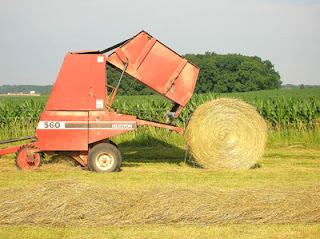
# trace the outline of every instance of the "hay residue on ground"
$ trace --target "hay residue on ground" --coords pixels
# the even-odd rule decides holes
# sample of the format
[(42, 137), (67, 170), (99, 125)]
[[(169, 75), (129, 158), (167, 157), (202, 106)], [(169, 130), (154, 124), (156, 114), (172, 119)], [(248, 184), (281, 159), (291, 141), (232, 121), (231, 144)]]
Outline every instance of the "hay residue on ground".
[(254, 107), (238, 99), (223, 98), (207, 102), (199, 106), (194, 112), (187, 126), (185, 134), (185, 138), (190, 152), (200, 166), (209, 169), (248, 169), (254, 166), (264, 153), (267, 137), (267, 126), (265, 121), (259, 114)]
[(93, 183), (65, 179), (42, 182), (42, 184), (8, 189), (0, 189), (1, 198), (0, 211), (0, 225), (28, 225), (43, 224), (57, 226), (80, 226), (94, 227), (110, 225), (120, 225), (151, 224), (155, 223), (168, 224), (176, 223), (209, 225), (216, 224), (222, 225), (231, 223), (270, 224), (315, 223), (320, 223), (320, 185), (288, 187), (273, 187), (222, 191), (216, 188), (206, 186), (197, 188), (188, 188), (179, 186), (162, 186), (146, 188), (127, 189), (117, 189)]

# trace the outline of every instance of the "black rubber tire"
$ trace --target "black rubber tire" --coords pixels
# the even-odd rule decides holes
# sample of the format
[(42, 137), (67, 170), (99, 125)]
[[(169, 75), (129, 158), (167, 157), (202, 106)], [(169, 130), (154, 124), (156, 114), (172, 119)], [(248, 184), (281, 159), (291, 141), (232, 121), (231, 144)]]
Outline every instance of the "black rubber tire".
[(88, 168), (92, 171), (98, 172), (101, 173), (116, 172), (120, 170), (121, 165), (122, 161), (122, 157), (120, 152), (117, 147), (111, 144), (107, 143), (101, 143), (94, 146), (89, 153), (88, 158)]
[(118, 148), (118, 147), (113, 141), (109, 140), (109, 143), (113, 145)]

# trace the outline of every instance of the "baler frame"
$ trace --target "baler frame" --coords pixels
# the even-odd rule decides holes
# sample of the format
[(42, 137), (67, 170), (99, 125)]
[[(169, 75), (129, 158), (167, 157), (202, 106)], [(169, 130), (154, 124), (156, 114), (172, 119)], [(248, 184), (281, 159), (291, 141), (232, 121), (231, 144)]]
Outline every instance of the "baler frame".
[[(69, 52), (66, 56), (45, 108), (41, 115), (37, 128), (36, 135), (22, 138), (3, 141), (0, 144), (9, 143), (30, 139), (29, 143), (8, 148), (0, 149), (0, 155), (16, 153), (16, 163), (19, 169), (33, 169), (40, 166), (44, 153), (48, 154), (61, 153), (69, 155), (83, 166), (98, 172), (114, 172), (120, 169), (122, 158), (117, 146), (111, 141), (110, 137), (133, 130), (139, 126), (148, 125), (167, 129), (182, 133), (183, 129), (174, 125), (139, 119), (135, 116), (122, 114), (112, 108), (113, 103), (124, 75), (128, 76), (174, 104), (168, 116), (172, 118), (177, 118), (192, 95), (197, 77), (200, 69), (189, 62), (144, 31), (133, 37), (101, 51), (87, 51)], [(106, 81), (106, 68), (107, 64), (117, 69), (121, 74), (116, 87), (109, 86)], [(103, 53), (114, 50), (107, 58)], [(112, 93), (108, 96), (108, 87), (112, 88)]]

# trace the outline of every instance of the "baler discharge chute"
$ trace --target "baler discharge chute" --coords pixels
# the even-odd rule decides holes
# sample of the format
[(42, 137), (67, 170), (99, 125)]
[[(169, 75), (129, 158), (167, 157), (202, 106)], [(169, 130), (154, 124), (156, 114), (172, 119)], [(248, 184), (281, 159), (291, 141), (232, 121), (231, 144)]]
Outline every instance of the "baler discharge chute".
[(199, 68), (179, 55), (151, 36), (143, 31), (137, 35), (126, 41), (107, 57), (106, 62), (109, 65), (123, 71), (127, 63), (127, 69), (125, 70), (125, 74), (139, 83), (148, 88), (157, 94), (175, 104), (174, 105), (169, 115), (176, 118), (192, 96), (199, 71)]

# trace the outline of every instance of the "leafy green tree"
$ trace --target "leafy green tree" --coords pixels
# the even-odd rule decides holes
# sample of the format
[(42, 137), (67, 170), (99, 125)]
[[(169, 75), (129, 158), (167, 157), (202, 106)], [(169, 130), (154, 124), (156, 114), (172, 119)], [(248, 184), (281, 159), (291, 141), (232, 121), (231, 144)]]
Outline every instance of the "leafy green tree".
[(253, 91), (267, 89), (277, 89), (281, 87), (280, 74), (274, 70), (274, 65), (268, 60), (263, 61), (257, 56), (252, 57), (235, 54), (219, 55), (215, 53), (206, 52), (204, 55), (196, 54), (198, 55), (190, 54), (184, 55), (188, 60), (200, 67), (200, 71), (197, 84), (195, 89), (196, 93), (203, 93), (208, 91), (225, 92), (232, 92)]
[[(251, 57), (238, 54), (219, 55), (214, 52), (206, 52), (203, 54), (186, 54), (184, 57), (200, 68), (198, 79), (195, 89), (195, 93), (216, 92), (236, 92), (253, 91), (267, 89), (277, 89), (281, 87), (281, 82), (279, 73), (275, 71), (274, 66), (269, 60), (262, 61), (260, 57), (255, 56)], [(136, 95), (140, 94), (147, 95), (154, 94), (150, 90), (130, 79), (125, 75), (121, 82), (118, 94), (121, 95)], [(0, 87), (0, 94), (6, 94), (9, 92), (16, 93), (21, 92), (28, 93), (32, 90), (42, 94), (50, 94), (53, 85), (44, 86), (24, 85), (13, 86), (9, 85), (4, 85)], [(121, 73), (109, 66), (107, 66), (107, 84), (115, 87), (117, 83)], [(300, 88), (305, 86), (301, 85)]]

